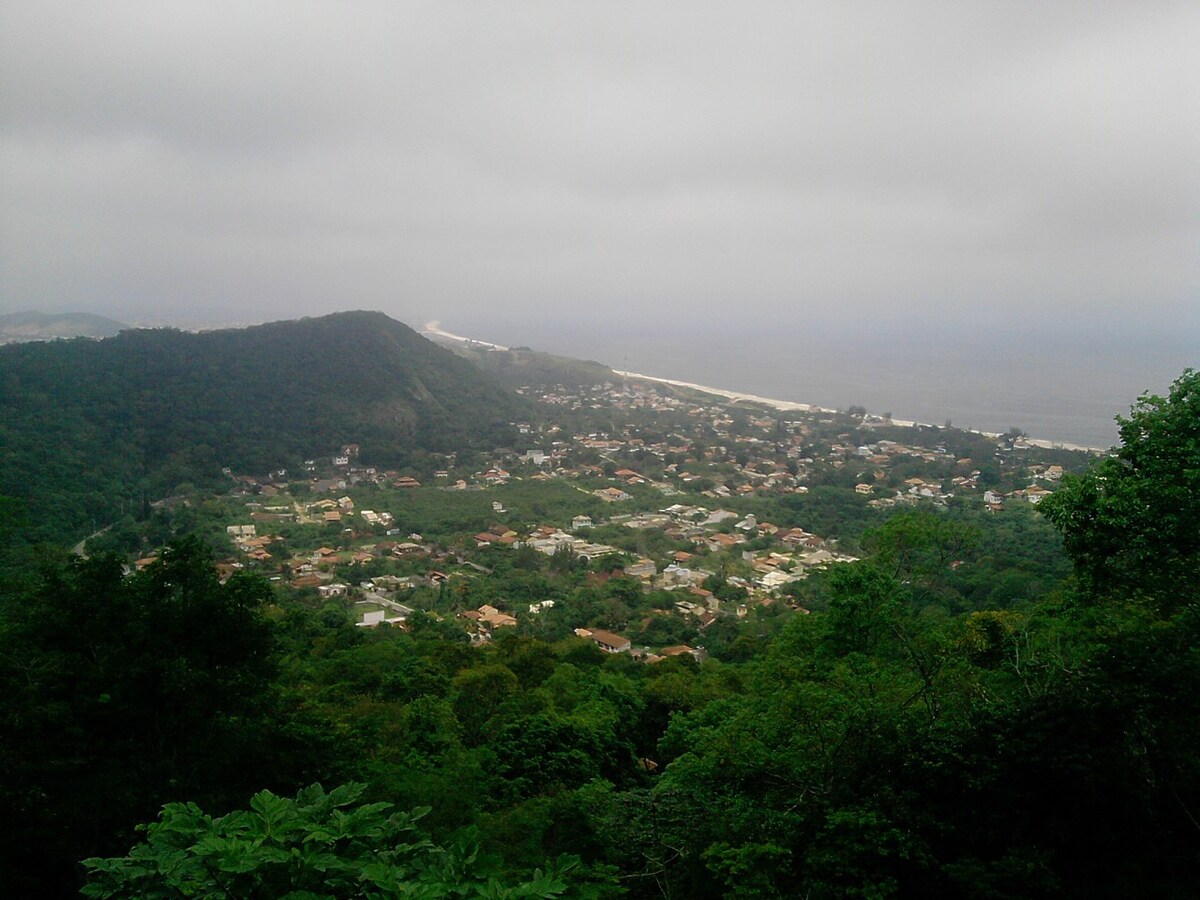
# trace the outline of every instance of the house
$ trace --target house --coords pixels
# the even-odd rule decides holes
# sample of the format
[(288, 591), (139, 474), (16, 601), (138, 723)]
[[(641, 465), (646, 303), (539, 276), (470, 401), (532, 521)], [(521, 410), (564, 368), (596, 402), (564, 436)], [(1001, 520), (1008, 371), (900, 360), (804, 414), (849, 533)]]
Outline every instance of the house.
[(688, 585), (698, 585), (713, 573), (700, 569), (694, 570), (673, 564), (664, 569), (662, 575), (665, 584)]
[(653, 560), (646, 558), (641, 558), (636, 563), (625, 566), (624, 571), (627, 576), (641, 578), (653, 578), (657, 573), (657, 566)]
[(479, 616), (478, 620), (488, 625), (493, 628), (515, 626), (517, 625), (517, 618), (502, 612), (491, 605), (485, 604), (478, 609)]
[(489, 531), (478, 533), (474, 538), (478, 548), (493, 545), (510, 546), (518, 542), (516, 533), (501, 525), (493, 526)]
[(619, 552), (616, 548), (609, 545), (591, 543), (580, 541), (574, 541), (571, 546), (572, 551), (576, 556), (589, 562), (603, 557), (617, 554)]
[(1045, 498), (1054, 493), (1037, 485), (1033, 485), (1025, 489), (1024, 494), (1026, 501), (1035, 505)]
[(321, 585), (317, 586), (318, 594), (323, 598), (341, 597), (346, 596), (348, 589), (347, 585), (335, 582), (327, 585)]
[(708, 537), (705, 542), (709, 551), (714, 553), (730, 549), (737, 544), (745, 542), (745, 538), (741, 536), (736, 536), (718, 532)]
[(629, 639), (604, 630), (594, 629), (586, 636), (591, 638), (602, 651), (609, 653), (629, 652), (631, 648), (631, 643)]
[(363, 627), (374, 628), (381, 624), (396, 625), (402, 625), (406, 620), (407, 616), (402, 615), (389, 617), (384, 609), (363, 612), (363, 619), (355, 624), (359, 627)]
[(775, 570), (765, 573), (759, 580), (759, 585), (766, 590), (774, 590), (783, 586), (802, 577), (802, 576), (781, 571), (782, 570)]
[(782, 542), (791, 545), (797, 546), (805, 543), (812, 536), (801, 528), (793, 528), (787, 531), (775, 535)]
[(572, 530), (577, 530), (583, 528), (592, 527), (594, 523), (591, 517), (586, 515), (577, 515), (572, 520), (571, 524)]
[(708, 655), (702, 650), (698, 650), (687, 645), (674, 645), (676, 646), (666, 647), (659, 652), (659, 656), (666, 658), (680, 656), (687, 654), (691, 655), (699, 661), (702, 661)]
[(392, 555), (399, 558), (413, 557), (427, 555), (429, 551), (423, 546), (409, 541), (396, 544), (392, 551)]
[(834, 555), (826, 550), (820, 549), (796, 554), (796, 560), (805, 566), (811, 567), (826, 564), (835, 561)]
[(632, 499), (632, 495), (619, 489), (614, 487), (595, 490), (593, 494), (606, 502), (617, 502), (626, 501)]

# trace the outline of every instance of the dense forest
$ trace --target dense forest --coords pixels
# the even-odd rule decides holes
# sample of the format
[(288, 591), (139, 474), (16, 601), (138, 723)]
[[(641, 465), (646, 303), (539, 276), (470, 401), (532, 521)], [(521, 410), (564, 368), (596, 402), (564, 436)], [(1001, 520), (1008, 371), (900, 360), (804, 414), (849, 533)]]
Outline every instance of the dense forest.
[(569, 358), (521, 347), (499, 350), (455, 342), (452, 346), (453, 351), (469, 360), (500, 383), (515, 389), (532, 383), (559, 384), (566, 386), (588, 385), (618, 378), (611, 368), (600, 363)]
[(463, 453), (504, 442), (511, 422), (529, 408), (521, 398), (496, 386), (471, 365), (380, 313), (355, 312), (232, 330), (192, 334), (168, 329), (127, 331), (106, 340), (75, 339), (0, 347), (0, 494), (9, 499), (8, 512), (21, 526), (15, 533), (27, 543), (74, 540), (187, 485), (211, 485), (220, 480), (223, 467), (260, 473), (298, 468), (306, 457), (335, 455), (347, 441), (359, 445), (362, 461), (392, 467), (429, 453)]
[[(1036, 513), (1061, 534), (1061, 551), (1024, 516), (989, 519), (962, 511), (902, 513), (856, 530), (861, 559), (820, 572), (801, 584), (809, 615), (778, 603), (710, 632), (711, 652), (643, 664), (550, 625), (509, 629), (478, 648), (444, 616), (418, 613), (403, 628), (358, 629), (339, 605), (306, 601), (249, 572), (218, 578), (208, 543), (178, 536), (149, 566), (129, 574), (115, 554), (81, 559), (53, 553), (4, 573), (0, 626), (0, 847), (0, 878), (18, 895), (138, 896), (267, 897), (1192, 897), (1200, 893), (1200, 373), (1186, 372), (1165, 397), (1142, 397), (1121, 424), (1122, 446), (1040, 502)], [(478, 557), (513, 596), (595, 604), (597, 615), (654, 601), (635, 581), (557, 556), (499, 549)], [(817, 488), (798, 499), (849, 535), (866, 512), (825, 502)], [(997, 605), (989, 585), (1019, 571), (1022, 588)], [(746, 508), (785, 517), (787, 505), (747, 500)]]

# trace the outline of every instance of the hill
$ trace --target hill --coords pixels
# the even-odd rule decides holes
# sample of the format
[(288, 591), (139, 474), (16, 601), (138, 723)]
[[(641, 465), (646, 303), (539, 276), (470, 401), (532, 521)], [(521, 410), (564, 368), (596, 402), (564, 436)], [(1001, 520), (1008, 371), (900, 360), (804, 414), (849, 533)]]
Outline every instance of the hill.
[(131, 330), (101, 341), (77, 340), (12, 345), (0, 348), (0, 494), (22, 500), (33, 537), (59, 541), (143, 508), (146, 499), (166, 495), (179, 483), (202, 483), (219, 477), (222, 467), (258, 473), (296, 466), (302, 459), (330, 455), (349, 442), (360, 445), (360, 462), (388, 467), (405, 465), (427, 453), (464, 451), (508, 441), (509, 422), (526, 410), (526, 401), (498, 387), (467, 362), (381, 313), (355, 312), (196, 335), (173, 330)]
[(50, 314), (28, 311), (0, 315), (0, 344), (78, 337), (100, 338), (114, 336), (129, 326), (101, 316), (83, 313)]
[(620, 377), (609, 367), (601, 363), (556, 355), (520, 347), (502, 350), (455, 342), (448, 345), (454, 352), (472, 362), (486, 373), (508, 387), (515, 388), (529, 385), (578, 387), (620, 381)]

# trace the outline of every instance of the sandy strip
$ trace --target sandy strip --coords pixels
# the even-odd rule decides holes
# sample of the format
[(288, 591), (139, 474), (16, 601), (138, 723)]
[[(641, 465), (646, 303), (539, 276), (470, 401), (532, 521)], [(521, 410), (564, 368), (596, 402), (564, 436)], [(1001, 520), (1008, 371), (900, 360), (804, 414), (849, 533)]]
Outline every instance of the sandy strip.
[(625, 371), (613, 370), (616, 374), (626, 378), (651, 381), (693, 390), (736, 401), (745, 401), (768, 406), (783, 411), (822, 412), (834, 412), (836, 411), (802, 403), (765, 398), (760, 396), (725, 390), (683, 381)]
[[(838, 410), (790, 401), (779, 400), (750, 394), (725, 390), (683, 381), (625, 371), (613, 370), (617, 374), (626, 378), (652, 381), (693, 390), (736, 401), (746, 401), (770, 407), (782, 411), (796, 411), (822, 413), (838, 413)], [(1060, 449), (1100, 453), (1107, 452), (1107, 448), (1095, 448), (1074, 444), (1042, 439), (1026, 438), (1026, 443), (1044, 449)], [(924, 423), (893, 418), (889, 422), (896, 427), (940, 427)], [(997, 440), (1001, 438), (1001, 434), (970, 429), (974, 433)]]
[[(651, 381), (701, 392), (733, 401), (744, 401), (762, 405), (781, 411), (791, 411), (821, 413), (836, 413), (838, 410), (803, 403), (767, 398), (751, 394), (726, 390), (684, 381), (613, 369), (614, 373), (626, 378)], [(509, 349), (500, 345), (450, 333), (441, 329), (439, 321), (433, 320), (424, 325), (422, 333), (475, 346), (504, 351)], [(1109, 448), (1096, 448), (1050, 440), (1026, 438), (1026, 443), (1044, 449), (1060, 449), (1098, 453), (1107, 453)], [(892, 419), (891, 424), (900, 427), (939, 427), (908, 420)], [(1001, 434), (974, 430), (985, 437), (999, 439)]]
[(440, 321), (432, 320), (423, 326), (421, 333), (427, 335), (434, 335), (441, 338), (474, 346), (487, 348), (500, 351), (507, 351), (507, 347), (492, 343), (450, 333), (440, 329)]

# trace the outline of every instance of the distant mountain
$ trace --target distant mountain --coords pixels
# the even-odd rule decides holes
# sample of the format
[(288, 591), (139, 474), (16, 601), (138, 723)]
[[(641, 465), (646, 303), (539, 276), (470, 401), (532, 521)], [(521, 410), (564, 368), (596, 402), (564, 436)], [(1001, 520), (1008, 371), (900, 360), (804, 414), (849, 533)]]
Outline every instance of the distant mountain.
[(109, 339), (16, 344), (0, 348), (0, 494), (23, 500), (29, 521), (48, 539), (61, 539), (142, 507), (142, 497), (161, 497), (183, 482), (201, 484), (219, 477), (222, 466), (256, 474), (295, 466), (304, 458), (333, 455), (343, 444), (358, 444), (361, 462), (386, 467), (404, 465), (430, 452), (468, 452), (509, 442), (510, 422), (526, 413), (528, 401), (500, 387), (471, 364), (378, 312), (349, 312), (324, 317), (197, 334), (168, 330), (127, 330)]
[(61, 338), (84, 337), (98, 338), (114, 336), (129, 326), (101, 316), (85, 313), (48, 314), (30, 311), (0, 315), (0, 344), (31, 341), (41, 341)]

